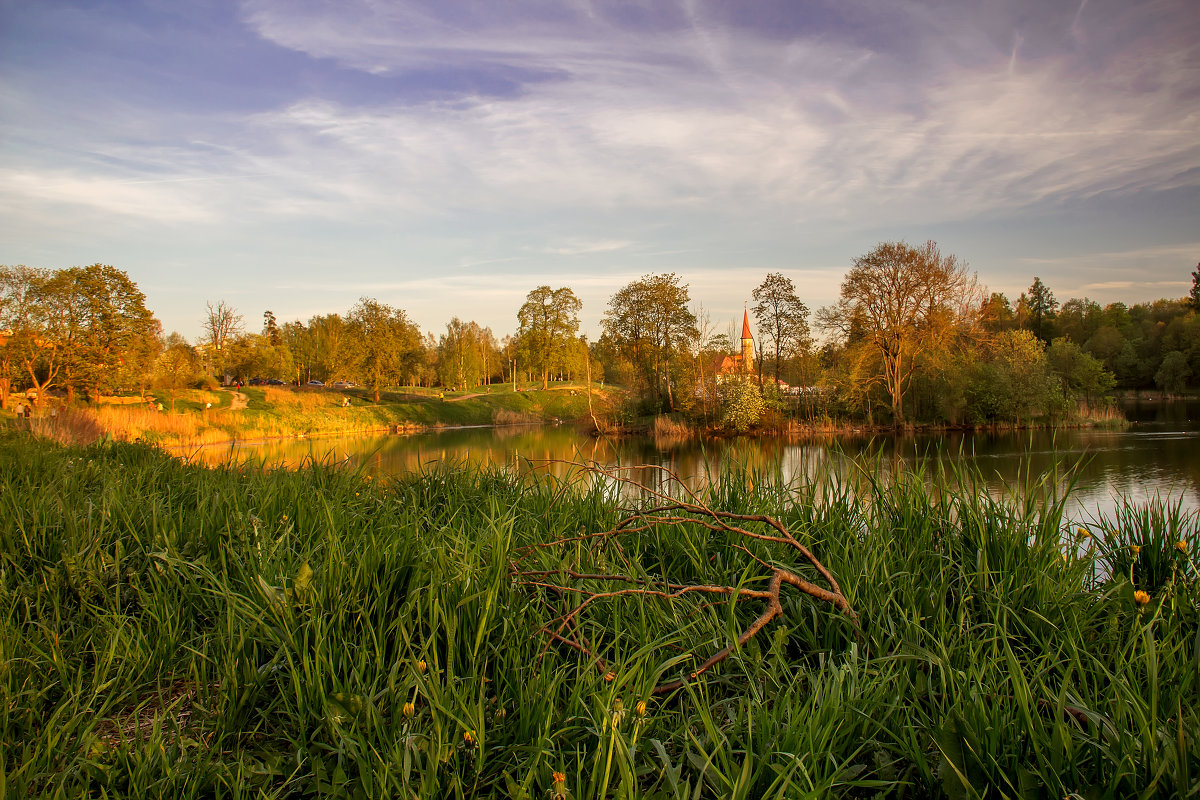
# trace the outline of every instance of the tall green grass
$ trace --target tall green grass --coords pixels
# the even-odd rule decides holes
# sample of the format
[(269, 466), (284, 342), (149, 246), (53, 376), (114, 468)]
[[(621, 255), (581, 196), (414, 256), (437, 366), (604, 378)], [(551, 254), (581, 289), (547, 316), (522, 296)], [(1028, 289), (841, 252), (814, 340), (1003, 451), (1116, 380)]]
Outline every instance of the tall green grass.
[[(0, 796), (93, 797), (548, 797), (563, 788), (573, 798), (828, 797), (1200, 797), (1200, 613), (1197, 609), (1197, 519), (1176, 506), (1134, 507), (1092, 526), (1094, 544), (1080, 544), (1055, 481), (1032, 478), (1008, 497), (992, 497), (971, 470), (878, 479), (868, 464), (860, 481), (781, 485), (773, 473), (726, 470), (705, 497), (714, 508), (776, 515), (833, 571), (860, 617), (860, 626), (797, 593), (785, 596), (785, 615), (706, 676), (665, 697), (650, 693), (737, 636), (759, 609), (709, 600), (611, 599), (581, 616), (582, 629), (612, 674), (610, 681), (586, 654), (548, 641), (542, 632), (558, 599), (513, 578), (513, 562), (544, 569), (621, 570), (648, 579), (757, 586), (762, 571), (733, 534), (691, 526), (667, 526), (622, 540), (622, 547), (532, 546), (613, 526), (629, 498), (607, 481), (569, 481), (442, 466), (409, 478), (384, 480), (318, 463), (297, 471), (188, 466), (148, 447), (120, 443), (68, 449), (8, 432), (0, 443)], [(1112, 560), (1129, 541), (1173, 558), (1166, 579), (1150, 581)], [(766, 563), (791, 556), (761, 541), (748, 549)]]

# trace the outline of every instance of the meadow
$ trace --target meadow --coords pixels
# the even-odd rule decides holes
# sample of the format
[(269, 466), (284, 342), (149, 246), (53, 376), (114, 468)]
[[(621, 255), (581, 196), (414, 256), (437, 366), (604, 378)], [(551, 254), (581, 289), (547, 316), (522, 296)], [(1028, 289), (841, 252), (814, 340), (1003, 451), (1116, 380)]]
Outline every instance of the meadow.
[[(1028, 475), (1004, 497), (989, 495), (971, 467), (878, 480), (868, 460), (857, 482), (822, 479), (787, 486), (771, 470), (728, 469), (689, 505), (712, 513), (693, 513), (618, 481), (581, 473), (567, 480), (444, 465), (397, 479), (316, 463), (295, 471), (189, 465), (144, 444), (109, 442), (69, 448), (6, 430), (0, 443), (0, 795), (41, 797), (346, 798), (1177, 797), (1200, 797), (1200, 622), (1196, 516), (1170, 504), (1120, 505), (1111, 519), (1068, 522), (1058, 475)], [(771, 579), (783, 571), (828, 592), (830, 583), (801, 553), (810, 552), (835, 580), (847, 608)], [(778, 590), (778, 614), (763, 622), (769, 591)], [(700, 663), (728, 647), (728, 656), (694, 678)]]

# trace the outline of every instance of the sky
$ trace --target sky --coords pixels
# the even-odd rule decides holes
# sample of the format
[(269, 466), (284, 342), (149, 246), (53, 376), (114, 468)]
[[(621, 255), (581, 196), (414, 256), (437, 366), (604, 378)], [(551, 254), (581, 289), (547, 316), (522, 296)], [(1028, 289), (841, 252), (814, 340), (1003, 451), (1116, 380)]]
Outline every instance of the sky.
[(883, 241), (936, 242), (968, 263), (984, 285), (1014, 300), (1038, 275), (1058, 297), (1129, 303), (1186, 295), (1200, 254), (1200, 3), (1195, 0), (706, 0), (591, 2), (587, 0), (121, 0), (0, 0), (0, 263), (55, 268), (104, 262), (127, 271), (166, 330), (198, 338), (206, 302), (226, 301), (257, 331), (267, 308), (282, 322), (347, 310), (364, 295), (403, 309), (426, 331), (440, 333), (454, 315), (511, 334), (524, 296), (538, 285), (570, 286), (583, 302), (582, 330), (596, 337), (609, 296), (645, 274), (676, 272), (719, 329), (740, 318), (753, 290), (770, 271), (787, 275), (811, 310), (833, 303), (851, 261)]

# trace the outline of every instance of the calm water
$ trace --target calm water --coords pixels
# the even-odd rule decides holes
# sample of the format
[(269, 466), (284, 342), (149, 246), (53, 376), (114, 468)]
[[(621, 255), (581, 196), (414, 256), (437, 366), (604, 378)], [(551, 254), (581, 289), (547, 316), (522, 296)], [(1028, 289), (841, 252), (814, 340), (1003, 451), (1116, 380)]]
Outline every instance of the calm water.
[[(592, 439), (564, 426), (459, 429), (407, 436), (384, 436), (277, 441), (201, 448), (188, 456), (209, 463), (249, 459), (279, 466), (296, 466), (308, 459), (342, 462), (382, 474), (408, 473), (440, 461), (464, 461), (505, 467), (521, 472), (535, 467), (564, 476), (570, 467), (564, 462), (666, 466), (693, 485), (702, 484), (730, 459), (800, 482), (829, 472), (842, 478), (863, 467), (889, 472), (901, 466), (973, 459), (995, 493), (1019, 484), (1029, 472), (1036, 476), (1056, 466), (1073, 474), (1077, 484), (1072, 495), (1072, 515), (1082, 518), (1110, 511), (1119, 496), (1143, 502), (1157, 496), (1179, 500), (1188, 509), (1200, 509), (1200, 403), (1145, 403), (1126, 409), (1132, 423), (1127, 430), (1040, 431), (1006, 434), (932, 434), (840, 440), (834, 443), (772, 439), (742, 439), (699, 442), (633, 437), (616, 441)], [(654, 470), (640, 470), (637, 479), (652, 484), (658, 480)]]

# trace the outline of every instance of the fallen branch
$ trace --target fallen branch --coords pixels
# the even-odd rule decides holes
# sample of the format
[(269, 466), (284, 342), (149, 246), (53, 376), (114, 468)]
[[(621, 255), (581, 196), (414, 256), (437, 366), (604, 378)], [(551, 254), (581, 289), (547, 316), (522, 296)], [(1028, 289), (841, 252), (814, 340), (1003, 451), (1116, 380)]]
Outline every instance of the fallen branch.
[[(654, 694), (670, 693), (724, 661), (736, 648), (742, 647), (784, 612), (780, 597), (783, 585), (790, 586), (819, 601), (831, 604), (858, 628), (858, 618), (831, 572), (780, 521), (765, 515), (735, 513), (711, 509), (689, 490), (674, 472), (664, 467), (647, 466), (608, 468), (571, 462), (559, 462), (634, 488), (659, 505), (631, 511), (609, 530), (586, 532), (520, 549), (509, 568), (515, 580), (529, 589), (549, 591), (560, 603), (553, 620), (541, 629), (549, 644), (561, 643), (591, 658), (608, 681), (614, 675), (580, 630), (580, 617), (594, 603), (606, 599), (639, 597), (672, 600), (695, 594), (729, 597), (730, 602), (761, 601), (766, 604), (762, 612), (732, 643), (715, 653), (683, 678), (655, 686)], [(711, 531), (730, 533), (752, 540), (786, 546), (816, 571), (825, 587), (805, 579), (794, 569), (765, 561), (743, 545), (733, 545), (765, 570), (766, 590), (712, 583), (681, 583), (655, 580), (617, 572), (588, 572), (569, 567), (557, 569), (535, 569), (524, 566), (535, 554), (574, 543), (588, 544), (599, 548), (613, 543), (624, 560), (625, 554), (619, 539), (665, 526), (696, 524)], [(682, 498), (650, 487), (628, 476), (627, 472), (646, 469), (657, 469), (681, 488)], [(625, 585), (606, 589), (567, 585), (567, 580)], [(580, 598), (580, 603), (568, 608), (569, 597)], [(764, 525), (769, 531), (751, 529), (750, 525)]]

